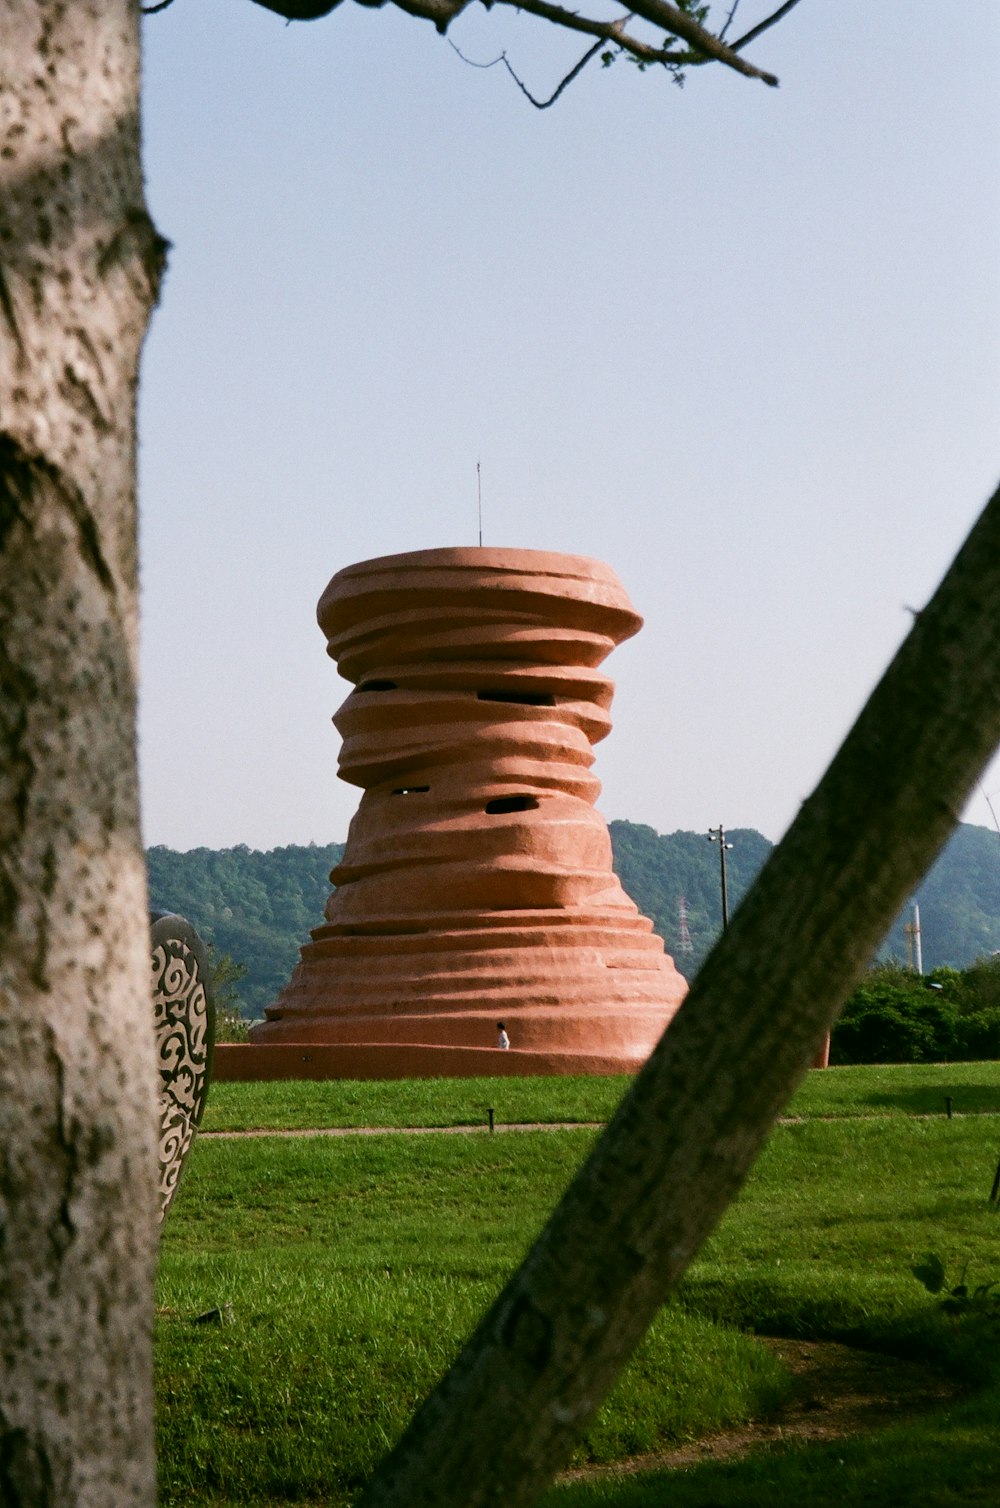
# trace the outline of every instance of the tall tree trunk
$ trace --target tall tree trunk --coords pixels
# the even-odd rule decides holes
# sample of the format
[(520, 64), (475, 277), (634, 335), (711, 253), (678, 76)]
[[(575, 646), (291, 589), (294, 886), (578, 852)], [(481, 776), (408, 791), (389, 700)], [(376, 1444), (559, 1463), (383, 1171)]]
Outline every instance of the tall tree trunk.
[(973, 782), (1000, 740), (1000, 495), (998, 491), (873, 695), (816, 791), (805, 804), (697, 978), (685, 1002), (527, 1258), (370, 1484), (361, 1508), (526, 1508), (562, 1462), (666, 1297), (743, 1182), (770, 1128), (875, 947), (956, 822)]
[(156, 1082), (149, 997), (149, 947), (138, 811), (134, 735), (137, 609), (134, 485), (135, 373), (164, 254), (144, 207), (139, 150), (139, 10), (132, 0), (0, 0), (0, 848), (0, 1501), (5, 1505), (135, 1506), (154, 1502), (151, 1390), (151, 1296), (155, 1252)]

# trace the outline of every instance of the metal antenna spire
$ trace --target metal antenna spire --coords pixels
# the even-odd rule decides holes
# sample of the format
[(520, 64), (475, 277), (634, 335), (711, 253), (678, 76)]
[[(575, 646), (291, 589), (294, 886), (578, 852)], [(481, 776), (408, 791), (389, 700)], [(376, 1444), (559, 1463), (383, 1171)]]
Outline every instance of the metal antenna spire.
[(478, 510), (478, 543), (481, 548), (483, 543), (482, 522), (482, 506), (481, 483), (481, 467), (480, 462), (477, 458), (477, 488)]

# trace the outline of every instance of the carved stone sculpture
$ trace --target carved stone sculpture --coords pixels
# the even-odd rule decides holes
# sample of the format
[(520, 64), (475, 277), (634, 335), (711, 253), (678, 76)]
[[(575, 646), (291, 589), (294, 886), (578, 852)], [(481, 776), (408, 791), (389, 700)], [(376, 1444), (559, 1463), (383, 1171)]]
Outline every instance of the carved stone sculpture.
[(343, 739), (339, 776), (364, 790), (324, 916), (283, 994), (251, 1036), (255, 1043), (369, 1044), (372, 1073), (434, 1073), (435, 1054), (464, 1050), (470, 1073), (492, 1071), (502, 1021), (511, 1044), (505, 1071), (524, 1071), (573, 1072), (599, 1060), (605, 1071), (638, 1067), (686, 993), (686, 984), (612, 871), (609, 831), (593, 805), (600, 785), (591, 772), (592, 746), (609, 732), (613, 684), (598, 668), (613, 647), (642, 626), (614, 572), (594, 560), (537, 551), (467, 548), (430, 550), (366, 561), (337, 573), (320, 600), (318, 615), (331, 655), (354, 689), (333, 719)]
[(207, 983), (207, 959), (204, 946), (194, 928), (182, 917), (168, 913), (155, 913), (151, 915), (151, 955), (155, 1037), (160, 1078), (159, 1219), (163, 1219), (172, 1200), (204, 1108), (210, 1082), (214, 1042), (215, 1011)]

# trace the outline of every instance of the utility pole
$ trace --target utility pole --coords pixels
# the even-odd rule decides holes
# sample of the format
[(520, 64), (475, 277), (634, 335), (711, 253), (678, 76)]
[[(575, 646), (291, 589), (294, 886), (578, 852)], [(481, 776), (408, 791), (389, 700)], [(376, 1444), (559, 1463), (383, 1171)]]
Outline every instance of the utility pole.
[(733, 845), (727, 842), (724, 828), (721, 824), (716, 828), (708, 830), (708, 840), (712, 842), (718, 842), (720, 846), (720, 870), (722, 922), (724, 932), (728, 927), (729, 921), (728, 891), (726, 852), (732, 849)]

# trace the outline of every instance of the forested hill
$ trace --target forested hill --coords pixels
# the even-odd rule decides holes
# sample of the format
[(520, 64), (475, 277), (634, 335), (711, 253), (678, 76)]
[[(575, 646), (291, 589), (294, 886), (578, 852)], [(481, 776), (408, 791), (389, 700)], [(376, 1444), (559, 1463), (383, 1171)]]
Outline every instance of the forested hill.
[[(720, 855), (717, 842), (709, 842), (707, 833), (679, 832), (660, 836), (651, 827), (624, 821), (611, 821), (610, 826), (615, 867), (624, 887), (645, 915), (650, 917), (681, 972), (691, 978), (712, 946), (721, 927)], [(771, 852), (772, 843), (754, 829), (735, 829), (726, 831), (726, 841), (733, 846), (726, 854), (730, 915), (734, 910)], [(679, 933), (679, 910), (682, 896), (686, 905), (691, 950), (685, 951)]]
[[(148, 850), (151, 907), (185, 914), (216, 948), (247, 968), (239, 993), (245, 1013), (259, 1016), (282, 988), (311, 929), (320, 924), (329, 888), (328, 874), (343, 852), (343, 844), (310, 845), (258, 851), (242, 846), (223, 850), (197, 849), (181, 853), (160, 846)], [(720, 925), (719, 852), (704, 833), (679, 832), (660, 836), (650, 827), (621, 820), (610, 823), (616, 869), (627, 891), (655, 925), (682, 972), (691, 977), (715, 939)], [(958, 829), (914, 896), (920, 906), (925, 969), (941, 965), (966, 966), (978, 956), (1000, 949), (1000, 836), (989, 829), (964, 825)], [(771, 850), (769, 841), (753, 829), (733, 829), (726, 834), (733, 847), (727, 854), (731, 909), (735, 908)], [(908, 956), (901, 924), (910, 916), (908, 909), (889, 934), (883, 952), (905, 962)], [(685, 951), (679, 936), (679, 897), (685, 898), (692, 949)]]
[(244, 1014), (259, 1017), (287, 982), (302, 943), (323, 920), (323, 909), (330, 891), (329, 872), (342, 856), (343, 844), (307, 845), (256, 851), (243, 845), (223, 850), (200, 848), (181, 853), (159, 845), (147, 851), (151, 910), (174, 911), (188, 918), (205, 939), (248, 970), (237, 989)]
[[(684, 974), (692, 974), (714, 942), (720, 923), (720, 886), (718, 845), (707, 841), (707, 834), (680, 832), (661, 837), (650, 827), (616, 820), (610, 824), (616, 869), (627, 891), (653, 922)], [(964, 968), (980, 956), (1000, 949), (1000, 835), (994, 830), (965, 824), (960, 825), (912, 898), (919, 907), (924, 970), (943, 965)], [(731, 912), (745, 893), (771, 850), (772, 844), (752, 828), (726, 831), (733, 847), (727, 858)], [(902, 925), (913, 916), (909, 904), (886, 938), (880, 955), (908, 962), (907, 944)], [(692, 949), (688, 954), (681, 949), (677, 914), (680, 896), (685, 896)]]

